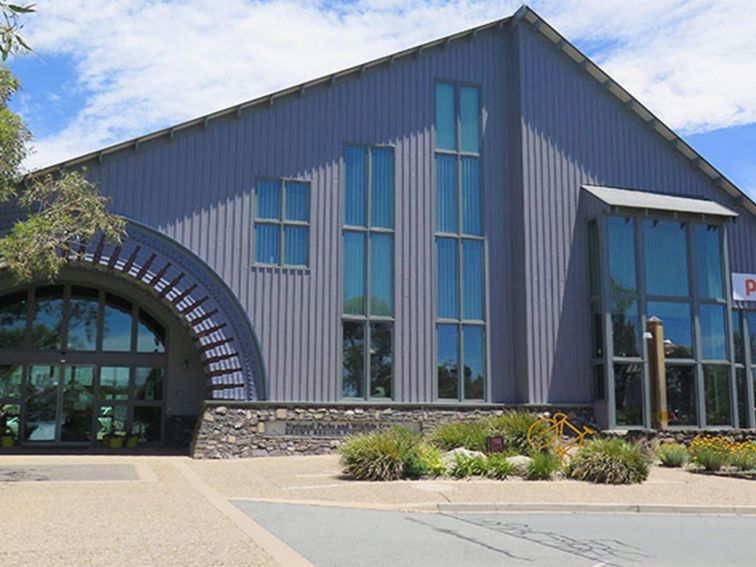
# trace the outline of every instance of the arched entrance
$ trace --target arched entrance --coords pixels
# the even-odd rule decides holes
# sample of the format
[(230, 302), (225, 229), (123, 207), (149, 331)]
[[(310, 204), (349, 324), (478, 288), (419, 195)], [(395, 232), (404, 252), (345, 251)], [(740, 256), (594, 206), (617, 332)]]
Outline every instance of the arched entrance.
[(243, 310), (222, 280), (193, 253), (161, 234), (137, 223), (128, 223), (128, 237), (121, 246), (109, 247), (102, 241), (81, 246), (54, 283), (40, 282), (20, 288), (0, 279), (0, 434), (7, 428), (19, 443), (69, 445), (96, 443), (112, 431), (137, 434), (144, 444), (185, 443), (202, 400), (209, 398), (258, 399), (264, 395), (263, 369), (254, 332)]

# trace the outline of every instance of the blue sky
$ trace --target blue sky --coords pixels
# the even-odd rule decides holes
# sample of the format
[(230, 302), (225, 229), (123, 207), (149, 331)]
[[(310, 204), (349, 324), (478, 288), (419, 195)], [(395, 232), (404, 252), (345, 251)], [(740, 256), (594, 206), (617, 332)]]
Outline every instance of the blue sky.
[[(318, 76), (515, 12), (520, 2), (505, 0), (354, 0), (341, 2), (313, 0), (223, 0), (39, 0), (37, 14), (26, 18), (25, 33), (36, 54), (12, 60), (10, 66), (22, 82), (23, 90), (12, 103), (34, 132), (36, 153), (27, 162), (29, 168), (47, 165)], [(529, 4), (629, 90), (742, 189), (756, 199), (756, 57), (751, 24), (756, 16), (756, 1), (736, 0), (724, 3), (713, 0), (536, 0)]]

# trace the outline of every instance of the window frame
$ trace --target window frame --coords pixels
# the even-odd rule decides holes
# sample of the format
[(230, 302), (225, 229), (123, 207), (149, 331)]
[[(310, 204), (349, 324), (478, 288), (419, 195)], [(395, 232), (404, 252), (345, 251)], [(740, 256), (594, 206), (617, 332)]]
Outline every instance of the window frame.
[[(252, 267), (268, 268), (273, 267), (285, 269), (310, 270), (311, 264), (311, 253), (312, 193), (312, 180), (294, 177), (257, 176), (254, 185), (254, 195), (252, 201), (252, 238), (251, 249), (253, 258)], [(286, 198), (288, 191), (286, 186), (291, 183), (307, 184), (308, 192), (308, 221), (286, 219)], [(285, 256), (286, 227), (298, 227), (307, 229), (307, 244), (306, 248), (307, 260), (304, 264), (287, 263)], [(277, 183), (279, 187), (279, 219), (259, 217), (259, 183), (264, 181)], [(258, 225), (273, 226), (277, 228), (278, 238), (278, 262), (265, 262), (259, 260), (257, 247), (258, 237)]]
[[(348, 401), (390, 402), (396, 398), (396, 305), (396, 276), (397, 272), (396, 243), (396, 144), (372, 144), (348, 142), (343, 145), (340, 161), (340, 184), (342, 188), (340, 203), (340, 291), (339, 296), (340, 314), (339, 318), (338, 399)], [(372, 314), (372, 235), (391, 236), (391, 242), (391, 316)], [(363, 240), (364, 269), (363, 274), (363, 309), (361, 314), (345, 314), (344, 287), (345, 264), (344, 237), (346, 233), (362, 234)], [(392, 174), (391, 179), (392, 189), (391, 228), (373, 225), (372, 212), (373, 193), (372, 188), (372, 179), (373, 149), (391, 150), (392, 156)], [(366, 154), (365, 177), (365, 225), (346, 224), (346, 187), (347, 169), (345, 156), (346, 148), (363, 148)], [(390, 325), (392, 339), (391, 352), (391, 367), (390, 396), (382, 397), (372, 396), (371, 355), (372, 332), (371, 323), (380, 323)], [(363, 329), (363, 355), (362, 396), (344, 396), (343, 364), (344, 362), (344, 322), (359, 323)]]

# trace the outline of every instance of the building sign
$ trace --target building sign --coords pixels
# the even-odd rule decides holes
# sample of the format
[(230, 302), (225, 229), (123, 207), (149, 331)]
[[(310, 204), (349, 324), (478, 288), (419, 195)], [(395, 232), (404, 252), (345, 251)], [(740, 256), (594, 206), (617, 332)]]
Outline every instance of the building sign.
[(756, 301), (756, 274), (732, 273), (732, 283), (733, 299), (740, 301)]
[(317, 437), (338, 438), (358, 434), (370, 433), (387, 429), (393, 425), (399, 425), (411, 431), (420, 432), (420, 423), (406, 422), (394, 423), (367, 421), (352, 422), (306, 421), (275, 421), (267, 422), (264, 433), (268, 435), (307, 437)]

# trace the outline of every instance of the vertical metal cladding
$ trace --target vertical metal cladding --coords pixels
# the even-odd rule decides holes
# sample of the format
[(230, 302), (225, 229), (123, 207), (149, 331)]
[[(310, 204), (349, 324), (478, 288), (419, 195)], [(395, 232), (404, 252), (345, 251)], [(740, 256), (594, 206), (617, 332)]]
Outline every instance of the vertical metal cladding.
[[(270, 400), (335, 400), (339, 397), (341, 296), (342, 159), (345, 143), (394, 145), (395, 181), (395, 401), (433, 402), (435, 371), (434, 237), (433, 86), (435, 80), (457, 80), (481, 85), (484, 133), (483, 179), (489, 259), (491, 278), (508, 273), (506, 202), (508, 198), (505, 133), (507, 104), (505, 76), (508, 45), (504, 32), (491, 31), (368, 71), (363, 75), (337, 79), (331, 86), (315, 87), (300, 95), (249, 108), (239, 116), (225, 116), (141, 146), (104, 157), (101, 163), (89, 165), (93, 177), (100, 181), (103, 191), (112, 197), (114, 210), (163, 231), (192, 250), (211, 265), (237, 294), (258, 334), (269, 383)], [(311, 181), (310, 266), (306, 269), (253, 266), (254, 184), (259, 176), (299, 178)], [(510, 361), (504, 344), (512, 334), (504, 301), (494, 300), (490, 307), (492, 400), (509, 399)], [(505, 294), (507, 285), (496, 284), (493, 289)]]
[(524, 372), (529, 376), (529, 402), (587, 402), (591, 400), (588, 363), (590, 343), (588, 318), (586, 219), (585, 211), (580, 209), (580, 184), (587, 183), (632, 188), (711, 199), (740, 212), (742, 216), (729, 229), (730, 260), (732, 271), (756, 271), (756, 223), (753, 217), (661, 137), (571, 60), (527, 24), (521, 24), (517, 35), (519, 39), (520, 95), (522, 110), (522, 145), (524, 237), (523, 259), (527, 348)]

